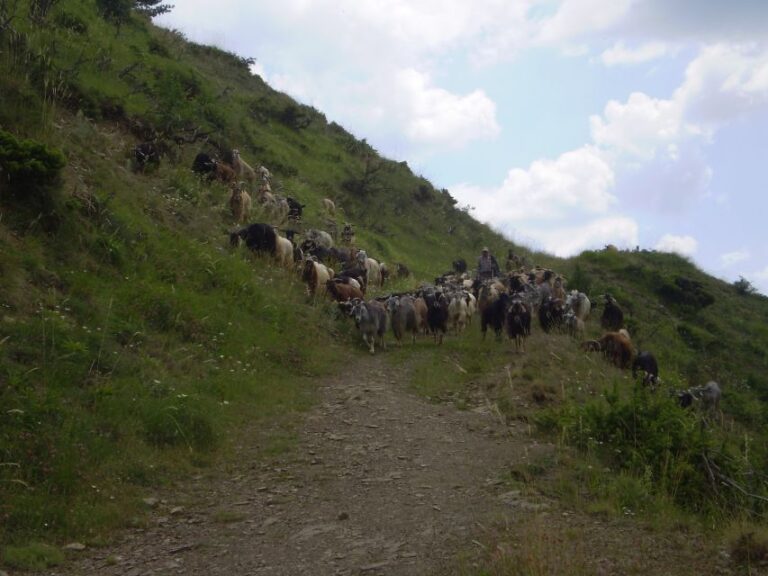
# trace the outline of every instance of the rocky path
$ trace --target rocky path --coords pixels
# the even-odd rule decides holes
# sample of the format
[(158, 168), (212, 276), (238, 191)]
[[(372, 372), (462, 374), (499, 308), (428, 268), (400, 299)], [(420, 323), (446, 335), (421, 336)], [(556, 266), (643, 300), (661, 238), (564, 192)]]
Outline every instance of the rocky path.
[(526, 434), (501, 425), (491, 409), (460, 411), (448, 405), (434, 405), (407, 392), (408, 368), (388, 368), (385, 356), (362, 358), (345, 376), (330, 377), (320, 383), (320, 401), (300, 425), (298, 447), (274, 462), (255, 461), (255, 447), (241, 446), (235, 472), (215, 484), (208, 478), (195, 478), (171, 493), (159, 495), (149, 528), (132, 531), (111, 548), (95, 551), (64, 573), (135, 576), (167, 574), (248, 575), (332, 575), (365, 574), (409, 575), (449, 572), (460, 549), (471, 557), (474, 538), (500, 515), (500, 507), (508, 515), (535, 506), (505, 492), (498, 480), (512, 462), (518, 462), (537, 446)]

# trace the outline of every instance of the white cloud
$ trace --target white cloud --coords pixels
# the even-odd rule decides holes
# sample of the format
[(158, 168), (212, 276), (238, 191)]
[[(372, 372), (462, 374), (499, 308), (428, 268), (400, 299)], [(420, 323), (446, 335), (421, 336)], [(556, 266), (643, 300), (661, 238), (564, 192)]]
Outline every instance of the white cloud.
[(722, 266), (725, 267), (729, 267), (742, 262), (749, 260), (751, 256), (750, 252), (746, 250), (740, 250), (722, 254), (719, 259)]
[(477, 204), (476, 217), (497, 225), (503, 222), (511, 222), (537, 220), (542, 221), (560, 221), (568, 218), (606, 213), (615, 202), (615, 198), (610, 192), (614, 177), (612, 170), (594, 147), (587, 146), (564, 154), (554, 161), (545, 159), (533, 162), (527, 170), (511, 169), (499, 188), (483, 189), (466, 185), (458, 185), (451, 188), (452, 194), (463, 203)]
[(600, 58), (604, 65), (608, 66), (627, 65), (634, 65), (644, 63), (658, 59), (668, 54), (669, 48), (667, 44), (660, 42), (648, 42), (633, 49), (626, 46), (623, 41), (619, 41), (612, 47), (602, 53)]
[(768, 47), (718, 44), (704, 48), (696, 59), (687, 67), (685, 82), (674, 94), (673, 99), (680, 103), (687, 121), (712, 130), (725, 123), (757, 109), (768, 107)]
[(607, 103), (602, 116), (593, 115), (590, 119), (591, 134), (595, 144), (632, 158), (646, 161), (654, 158), (659, 151), (671, 157), (675, 155), (678, 143), (684, 136), (685, 129), (682, 124), (682, 111), (678, 103), (672, 100), (654, 99), (643, 93), (636, 92), (631, 94), (625, 104), (612, 100)]
[(519, 227), (519, 232), (522, 236), (532, 238), (548, 252), (560, 257), (569, 257), (588, 249), (602, 248), (609, 243), (621, 248), (629, 248), (638, 245), (638, 225), (633, 219), (622, 216), (613, 216), (589, 221), (540, 228), (525, 226)]
[(768, 50), (752, 47), (718, 45), (703, 48), (701, 53), (688, 65), (684, 81), (669, 99), (653, 98), (641, 92), (633, 92), (624, 104), (613, 99), (607, 103), (601, 116), (595, 115), (590, 118), (591, 133), (594, 143), (630, 160), (650, 161), (660, 154), (675, 160), (678, 156), (680, 148), (688, 141), (703, 145), (713, 138), (716, 130), (722, 123), (732, 120), (757, 107), (768, 107)]
[(602, 0), (563, 0), (559, 5), (557, 10), (553, 17), (542, 20), (536, 38), (539, 43), (550, 44), (558, 44), (565, 43), (585, 35), (605, 30), (620, 22), (627, 14), (632, 4), (632, 0), (615, 0), (609, 3)]
[(609, 243), (621, 246), (635, 246), (638, 240), (638, 227), (635, 221), (625, 216), (610, 214), (616, 200), (611, 191), (614, 181), (614, 173), (597, 148), (587, 146), (563, 154), (555, 160), (537, 160), (526, 169), (511, 169), (499, 188), (483, 188), (464, 184), (451, 187), (451, 193), (461, 204), (475, 207), (473, 215), (510, 237), (534, 245), (559, 256), (570, 256), (589, 248), (601, 247)]
[[(481, 91), (476, 90), (469, 94), (461, 96), (431, 85), (429, 77), (413, 69), (408, 69), (398, 72), (394, 86), (401, 93), (405, 104), (403, 126), (406, 134), (411, 141), (446, 148), (461, 148), (471, 140), (493, 138), (501, 132), (496, 119), (496, 104)], [(396, 109), (389, 112), (397, 113)]]
[(680, 236), (669, 234), (664, 234), (656, 244), (655, 249), (660, 251), (676, 253), (685, 256), (693, 256), (697, 250), (698, 246), (697, 240), (691, 236)]
[[(768, 50), (754, 46), (715, 45), (703, 48), (695, 59), (687, 66), (684, 81), (668, 99), (653, 98), (641, 92), (633, 92), (624, 103), (612, 99), (607, 103), (602, 114), (590, 117), (592, 141), (603, 150), (617, 176), (616, 195), (642, 208), (652, 208), (659, 212), (680, 211), (691, 207), (695, 201), (709, 197), (709, 187), (713, 173), (706, 159), (706, 151), (722, 126), (759, 108), (768, 109)], [(722, 202), (719, 198), (711, 197), (711, 202)]]

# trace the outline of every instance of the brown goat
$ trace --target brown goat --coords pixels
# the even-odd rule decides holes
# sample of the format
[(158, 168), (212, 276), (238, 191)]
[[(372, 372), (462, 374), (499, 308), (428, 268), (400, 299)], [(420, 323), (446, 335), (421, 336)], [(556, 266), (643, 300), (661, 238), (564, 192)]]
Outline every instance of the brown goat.
[(232, 184), (232, 191), (229, 203), (233, 219), (236, 223), (243, 223), (247, 221), (251, 208), (252, 203), (251, 198), (246, 189), (244, 183), (240, 183), (240, 185)]
[(337, 282), (333, 279), (329, 279), (326, 283), (328, 293), (338, 302), (345, 302), (355, 298), (363, 299), (364, 296), (361, 290), (354, 285)]
[(608, 332), (599, 340), (602, 350), (607, 358), (616, 366), (623, 369), (627, 369), (631, 366), (633, 358), (633, 350), (631, 342), (625, 335), (618, 332)]
[(219, 161), (214, 161), (214, 166), (213, 177), (217, 180), (224, 183), (229, 183), (235, 181), (236, 177), (235, 171), (231, 167), (224, 163)]
[(421, 332), (425, 335), (427, 334), (429, 328), (428, 323), (428, 308), (425, 299), (420, 297), (414, 299), (414, 308), (416, 312), (418, 325)]

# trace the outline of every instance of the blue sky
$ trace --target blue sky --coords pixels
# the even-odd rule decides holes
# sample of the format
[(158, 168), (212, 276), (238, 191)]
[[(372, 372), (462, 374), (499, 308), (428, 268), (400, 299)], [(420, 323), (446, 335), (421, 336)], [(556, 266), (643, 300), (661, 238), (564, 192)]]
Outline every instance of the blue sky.
[(193, 41), (215, 45), (257, 60), (253, 70), (274, 87), (320, 110), (391, 159), (406, 160), (413, 169), (449, 191), (478, 218), (520, 242), (564, 257), (609, 243), (622, 247), (638, 246), (681, 253), (712, 274), (731, 281), (742, 275), (768, 295), (768, 239), (762, 217), (768, 210), (764, 171), (768, 150), (768, 2), (739, 0), (474, 0), (284, 0), (279, 3), (251, 3), (244, 0), (219, 0), (214, 18), (204, 0), (185, 0), (157, 22), (180, 30)]

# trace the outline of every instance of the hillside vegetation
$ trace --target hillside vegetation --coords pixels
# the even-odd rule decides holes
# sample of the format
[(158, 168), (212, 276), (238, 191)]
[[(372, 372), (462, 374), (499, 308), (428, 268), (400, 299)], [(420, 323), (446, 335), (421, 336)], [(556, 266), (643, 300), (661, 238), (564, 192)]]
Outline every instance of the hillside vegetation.
[[(704, 426), (695, 414), (681, 411), (664, 392), (650, 396), (607, 365), (601, 371), (564, 336), (529, 348), (526, 364), (515, 375), (554, 399), (545, 409), (524, 415), (502, 397), (495, 398), (507, 418), (532, 421), (587, 459), (595, 458), (641, 484), (644, 496), (708, 518), (758, 520), (765, 511), (768, 375), (768, 300), (708, 276), (679, 256), (651, 252), (595, 251), (564, 261), (513, 245), (459, 208), (450, 194), (412, 172), (406, 163), (391, 161), (316, 110), (275, 91), (250, 71), (249, 59), (187, 41), (181, 33), (154, 27), (145, 15), (133, 12), (116, 27), (89, 0), (0, 2), (0, 478), (0, 544), (22, 551), (31, 543), (79, 538), (98, 544), (115, 528), (139, 521), (145, 490), (216, 462), (244, 430), (264, 429), (264, 456), (290, 446), (291, 424), (313, 401), (313, 378), (342, 368), (347, 355), (364, 353), (357, 337), (330, 304), (309, 305), (296, 275), (268, 261), (229, 248), (227, 235), (233, 228), (224, 185), (199, 180), (189, 169), (198, 151), (221, 157), (236, 147), (251, 164), (269, 167), (276, 190), (306, 203), (304, 228), (330, 226), (321, 208), (322, 198), (333, 198), (340, 210), (334, 225), (354, 224), (357, 244), (382, 261), (404, 263), (414, 275), (396, 288), (412, 287), (445, 271), (456, 257), (472, 262), (484, 244), (500, 256), (510, 247), (530, 261), (557, 269), (595, 301), (609, 291), (624, 308), (635, 344), (658, 355), (665, 385), (682, 388), (718, 379), (725, 393), (723, 423)], [(511, 347), (472, 339), (448, 341), (447, 349), (467, 371), (425, 368), (415, 387), (433, 397), (465, 395), (484, 378), (503, 378)], [(580, 468), (575, 477), (596, 500), (617, 491), (608, 474), (597, 479)], [(132, 152), (137, 143), (154, 141), (162, 153), (159, 163), (139, 167)], [(567, 383), (586, 383), (589, 373), (594, 394), (549, 394)], [(707, 474), (702, 456), (735, 485)], [(545, 369), (552, 354), (569, 362), (557, 371)], [(614, 456), (617, 446), (632, 453), (627, 459)], [(600, 334), (594, 319), (589, 335)]]

